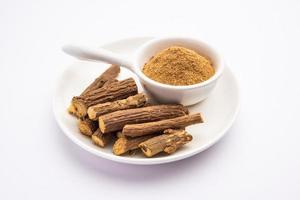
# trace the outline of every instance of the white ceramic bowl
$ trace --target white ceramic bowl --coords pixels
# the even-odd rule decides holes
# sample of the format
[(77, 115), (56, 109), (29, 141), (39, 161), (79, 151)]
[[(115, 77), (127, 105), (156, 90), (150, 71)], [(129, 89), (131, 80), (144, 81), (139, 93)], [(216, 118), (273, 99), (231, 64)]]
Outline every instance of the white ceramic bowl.
[[(208, 97), (210, 93), (213, 89), (222, 73), (225, 65), (222, 57), (215, 49), (203, 42), (199, 40), (189, 38), (178, 37), (174, 38), (160, 38), (151, 40), (143, 45), (136, 51), (135, 60), (134, 66), (138, 66), (138, 70), (136, 70), (140, 79), (144, 86), (158, 101), (166, 103), (180, 103), (184, 105), (192, 105), (201, 101)], [(197, 84), (186, 86), (174, 86), (160, 83), (149, 78), (141, 71), (145, 63), (149, 61), (151, 57), (160, 51), (174, 45), (179, 46), (185, 47), (191, 49), (204, 56), (209, 58), (212, 62), (213, 66), (215, 70), (215, 74), (211, 78), (206, 81)]]
[[(215, 86), (224, 69), (224, 62), (221, 55), (213, 48), (200, 40), (190, 38), (176, 37), (160, 38), (151, 40), (140, 47), (136, 52), (135, 57), (130, 58), (102, 49), (92, 49), (87, 47), (72, 45), (67, 45), (62, 48), (67, 53), (80, 59), (102, 61), (123, 66), (136, 73), (147, 90), (159, 101), (165, 103), (180, 103), (187, 106), (197, 103), (207, 98), (210, 93)], [(210, 59), (215, 70), (215, 74), (208, 80), (197, 84), (186, 86), (174, 86), (160, 83), (150, 79), (142, 72), (142, 68), (146, 62), (148, 62), (152, 56), (164, 49), (174, 45), (189, 48)]]

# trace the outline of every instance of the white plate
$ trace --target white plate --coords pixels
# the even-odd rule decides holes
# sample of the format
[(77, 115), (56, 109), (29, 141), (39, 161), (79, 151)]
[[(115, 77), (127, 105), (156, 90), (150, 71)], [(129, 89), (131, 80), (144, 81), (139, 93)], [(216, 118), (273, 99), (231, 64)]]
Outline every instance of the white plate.
[[(77, 127), (77, 120), (66, 111), (72, 97), (81, 93), (81, 91), (101, 73), (106, 69), (107, 64), (82, 61), (76, 61), (66, 69), (58, 81), (53, 101), (53, 108), (56, 120), (63, 131), (70, 139), (84, 149), (98, 156), (114, 161), (133, 164), (143, 164), (145, 165), (171, 162), (189, 157), (201, 152), (214, 144), (225, 135), (226, 131), (231, 127), (237, 115), (239, 107), (239, 92), (237, 82), (234, 76), (228, 67), (224, 71), (223, 75), (219, 80), (216, 87), (209, 97), (204, 101), (196, 105), (189, 107), (190, 113), (201, 112), (206, 123), (191, 126), (187, 128), (188, 132), (193, 135), (193, 140), (175, 153), (171, 155), (162, 155), (152, 158), (145, 158), (140, 154), (132, 156), (115, 156), (112, 152), (111, 147), (101, 148), (93, 144), (91, 139), (81, 134)], [(110, 43), (102, 46), (113, 51), (125, 54), (132, 54), (138, 46), (151, 38), (130, 38)], [(123, 79), (129, 77), (134, 77), (137, 82), (139, 87), (139, 91), (143, 91), (142, 87), (139, 83), (137, 77), (132, 73), (122, 67), (119, 79)]]

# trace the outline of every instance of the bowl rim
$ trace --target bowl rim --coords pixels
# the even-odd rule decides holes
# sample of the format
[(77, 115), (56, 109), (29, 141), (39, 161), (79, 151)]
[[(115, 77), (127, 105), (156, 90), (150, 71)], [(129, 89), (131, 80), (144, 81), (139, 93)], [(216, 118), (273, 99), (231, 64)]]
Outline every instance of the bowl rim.
[[(137, 49), (134, 55), (135, 66), (137, 75), (143, 80), (148, 83), (154, 86), (166, 89), (175, 90), (185, 90), (199, 88), (204, 87), (214, 82), (220, 77), (223, 72), (225, 67), (225, 63), (223, 57), (216, 48), (215, 48), (211, 45), (210, 45), (203, 41), (196, 38), (190, 37), (157, 37), (159, 38), (154, 38), (145, 43)], [(164, 40), (173, 40), (184, 41), (195, 42), (203, 47), (203, 48), (208, 49), (212, 52), (217, 56), (219, 60), (219, 64), (217, 70), (215, 70), (215, 72), (212, 77), (211, 77), (207, 80), (196, 84), (190, 85), (177, 86), (175, 85), (170, 85), (158, 82), (146, 76), (142, 71), (142, 67), (138, 65), (137, 60), (140, 56), (141, 53), (149, 46), (155, 43), (163, 41)]]

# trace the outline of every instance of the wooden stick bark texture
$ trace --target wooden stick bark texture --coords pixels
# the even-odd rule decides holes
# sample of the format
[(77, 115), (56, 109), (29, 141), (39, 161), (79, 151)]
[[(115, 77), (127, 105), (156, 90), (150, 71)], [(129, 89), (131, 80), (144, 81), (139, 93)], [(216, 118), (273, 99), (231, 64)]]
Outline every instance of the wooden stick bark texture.
[[(119, 74), (120, 72), (120, 67), (116, 65), (111, 65), (108, 69), (92, 82), (80, 95), (81, 96), (82, 96), (93, 90), (98, 89), (102, 87), (107, 84), (107, 82), (114, 80)], [(69, 113), (77, 117), (79, 117), (76, 108), (73, 104), (72, 101), (68, 109)]]
[(121, 130), (127, 124), (133, 124), (160, 120), (165, 119), (173, 118), (186, 115), (188, 112), (187, 108), (181, 105), (157, 105), (155, 106), (151, 106), (139, 108), (118, 111), (100, 116), (99, 119), (99, 125), (100, 129), (103, 133), (107, 133), (116, 131)]
[(128, 97), (127, 99), (118, 100), (116, 101), (99, 104), (89, 107), (87, 112), (90, 119), (94, 120), (98, 120), (98, 118), (101, 114), (102, 115), (120, 110), (130, 109), (135, 108), (141, 107), (145, 105), (147, 101), (145, 94), (141, 93), (136, 95)]
[[(117, 139), (113, 146), (113, 153), (116, 155), (121, 155), (131, 150), (137, 149), (139, 148), (139, 144), (155, 136), (156, 135), (148, 135), (146, 136), (137, 137), (133, 138), (127, 137), (122, 137), (122, 136)], [(104, 135), (106, 135), (105, 133)]]
[(137, 94), (137, 86), (134, 80), (135, 79), (130, 78), (122, 81), (115, 82), (110, 84), (106, 86), (89, 92), (82, 96), (77, 97), (73, 97), (72, 102), (77, 111), (79, 117), (85, 117), (87, 114), (87, 109), (91, 106), (98, 104), (127, 98), (128, 97)]
[(122, 131), (122, 133), (126, 136), (134, 137), (139, 136), (155, 133), (162, 131), (166, 129), (181, 129), (187, 126), (198, 123), (202, 123), (203, 121), (202, 117), (201, 117), (200, 113), (196, 113), (198, 114), (186, 115), (175, 118), (152, 122), (137, 124), (129, 124), (125, 125)]
[(185, 144), (191, 141), (193, 137), (184, 130), (177, 130), (171, 129), (164, 131), (165, 134), (158, 136), (154, 137), (139, 144), (139, 146), (147, 157), (151, 157), (161, 152), (165, 152), (168, 154), (174, 153), (174, 152)]

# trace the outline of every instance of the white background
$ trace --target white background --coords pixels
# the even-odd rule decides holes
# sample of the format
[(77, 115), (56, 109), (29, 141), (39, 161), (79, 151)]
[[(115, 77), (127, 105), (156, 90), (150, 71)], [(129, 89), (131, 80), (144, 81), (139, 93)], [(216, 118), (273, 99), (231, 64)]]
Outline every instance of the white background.
[[(0, 0), (0, 128), (0, 199), (90, 199), (179, 199), (300, 199), (300, 70), (300, 1), (185, 1), (108, 1), (38, 1), (30, 0), (26, 1)], [(51, 102), (55, 80), (73, 59), (63, 54), (60, 49), (63, 44), (74, 41), (95, 45), (126, 37), (151, 35), (158, 36), (171, 34), (190, 35), (203, 39), (219, 48), (222, 52), (227, 62), (239, 80), (242, 94), (241, 110), (238, 118), (226, 137), (210, 149), (196, 156), (175, 163), (153, 166), (138, 166), (115, 163), (94, 156), (84, 151), (71, 142), (58, 127), (54, 119), (51, 108)]]

